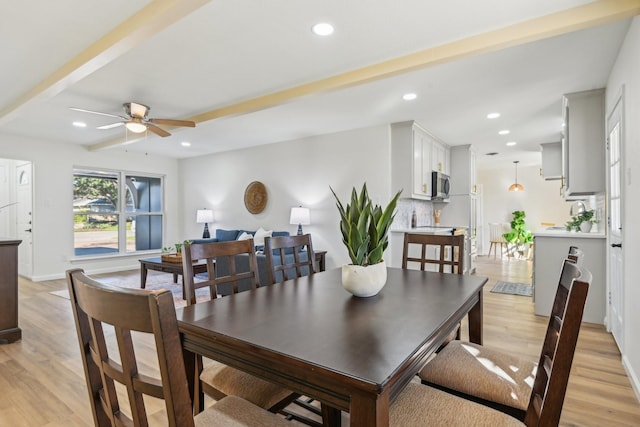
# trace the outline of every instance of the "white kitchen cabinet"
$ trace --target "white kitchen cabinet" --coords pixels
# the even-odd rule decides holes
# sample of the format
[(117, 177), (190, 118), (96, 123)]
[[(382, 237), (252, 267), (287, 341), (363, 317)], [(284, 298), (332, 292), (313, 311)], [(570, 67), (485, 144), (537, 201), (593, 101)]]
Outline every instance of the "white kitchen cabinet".
[(401, 197), (431, 200), (431, 175), (432, 167), (431, 158), (433, 137), (423, 128), (414, 121), (391, 123), (391, 188), (404, 190)]
[(450, 157), (451, 159), (450, 174), (451, 195), (458, 195), (475, 194), (477, 190), (476, 152), (472, 145), (458, 145), (450, 148)]
[(432, 171), (436, 171), (448, 175), (450, 174), (450, 150), (448, 146), (440, 141), (436, 139), (432, 139), (431, 144), (431, 167)]
[(542, 163), (541, 174), (545, 180), (560, 180), (562, 177), (562, 142), (555, 142), (553, 143), (545, 143), (541, 144), (541, 161)]
[(570, 246), (577, 246), (584, 254), (583, 266), (592, 273), (592, 282), (589, 288), (582, 321), (593, 323), (604, 324), (606, 309), (606, 292), (605, 288), (606, 278), (606, 239), (604, 233), (581, 233), (562, 231), (543, 231), (534, 233), (533, 285), (534, 293), (534, 307), (536, 315), (549, 316), (551, 311), (562, 265), (562, 261), (566, 258)]
[(605, 94), (605, 89), (597, 89), (588, 91), (579, 92), (563, 95), (564, 136), (562, 142), (562, 164), (563, 168), (562, 183), (565, 198), (573, 198), (605, 192)]

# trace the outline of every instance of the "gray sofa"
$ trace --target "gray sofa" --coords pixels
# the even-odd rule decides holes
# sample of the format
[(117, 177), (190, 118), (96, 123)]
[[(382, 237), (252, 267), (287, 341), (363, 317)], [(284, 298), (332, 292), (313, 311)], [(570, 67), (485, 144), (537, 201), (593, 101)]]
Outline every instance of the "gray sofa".
[[(216, 238), (202, 239), (194, 239), (192, 243), (200, 243), (229, 241), (236, 240), (243, 233), (254, 235), (256, 231), (242, 230), (234, 230), (216, 229)], [(266, 256), (263, 252), (264, 246), (256, 246), (256, 255), (258, 267), (259, 279), (259, 285), (264, 286), (269, 284), (268, 267), (266, 261)], [(216, 275), (221, 276), (228, 275), (229, 271), (228, 260), (224, 259), (220, 259), (216, 261)], [(238, 271), (247, 271), (249, 264), (247, 255), (238, 255), (236, 258), (236, 267)], [(232, 293), (231, 284), (219, 286), (218, 293), (222, 295), (227, 295)], [(238, 285), (240, 291), (244, 291), (250, 289), (250, 283), (247, 281), (241, 281)], [(287, 231), (273, 231), (272, 237), (283, 236), (288, 236), (291, 234)], [(293, 253), (285, 254), (286, 262), (293, 262)], [(276, 278), (276, 282), (282, 282), (282, 273), (278, 272)], [(274, 262), (279, 263), (280, 257), (274, 254)], [(301, 259), (305, 260), (307, 255), (306, 252), (300, 254)], [(302, 272), (308, 275), (308, 272)]]

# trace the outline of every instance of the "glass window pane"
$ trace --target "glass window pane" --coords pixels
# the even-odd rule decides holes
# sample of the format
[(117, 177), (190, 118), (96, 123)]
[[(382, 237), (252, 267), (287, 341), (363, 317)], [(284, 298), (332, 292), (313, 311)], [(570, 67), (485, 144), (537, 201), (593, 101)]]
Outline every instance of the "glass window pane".
[(162, 249), (162, 215), (138, 215), (127, 218), (127, 252), (136, 251), (158, 249)]
[(119, 248), (118, 243), (118, 214), (74, 213), (74, 254), (78, 256), (117, 253)]
[(162, 212), (162, 178), (138, 176), (127, 176), (125, 181), (126, 183), (126, 212)]

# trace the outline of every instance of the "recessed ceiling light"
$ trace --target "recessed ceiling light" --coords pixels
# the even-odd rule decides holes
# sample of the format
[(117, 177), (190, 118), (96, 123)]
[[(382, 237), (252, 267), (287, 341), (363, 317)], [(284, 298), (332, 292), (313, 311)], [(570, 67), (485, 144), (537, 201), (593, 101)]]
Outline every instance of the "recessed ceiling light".
[(413, 93), (405, 93), (402, 98), (407, 101), (414, 100), (417, 98), (417, 94)]
[(500, 113), (495, 112), (493, 113), (489, 113), (487, 116), (488, 119), (495, 119), (499, 117), (500, 117)]
[(510, 133), (510, 131), (508, 130), (501, 130), (497, 133), (499, 133), (499, 135), (506, 135)]
[(313, 33), (320, 36), (326, 36), (330, 35), (334, 32), (334, 28), (331, 24), (322, 22), (324, 23), (319, 23), (315, 24), (312, 28)]
[(182, 141), (184, 142), (181, 142), (181, 145), (184, 147), (190, 147), (191, 145), (191, 143), (186, 141)]
[(82, 122), (75, 121), (71, 124), (76, 127), (83, 128), (87, 126), (86, 123)]
[(507, 142), (506, 145), (509, 146), (514, 146), (518, 143), (514, 141), (509, 141), (511, 142)]

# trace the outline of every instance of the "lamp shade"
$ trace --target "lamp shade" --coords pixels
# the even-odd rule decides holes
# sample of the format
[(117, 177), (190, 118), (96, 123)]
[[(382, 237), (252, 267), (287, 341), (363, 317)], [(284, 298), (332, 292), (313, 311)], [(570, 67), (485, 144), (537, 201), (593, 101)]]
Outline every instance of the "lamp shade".
[(310, 225), (310, 212), (309, 208), (299, 207), (292, 207), (290, 217), (290, 224), (306, 225)]
[(208, 209), (200, 209), (202, 210), (197, 210), (197, 214), (196, 221), (198, 223), (212, 223), (214, 220), (213, 211)]

